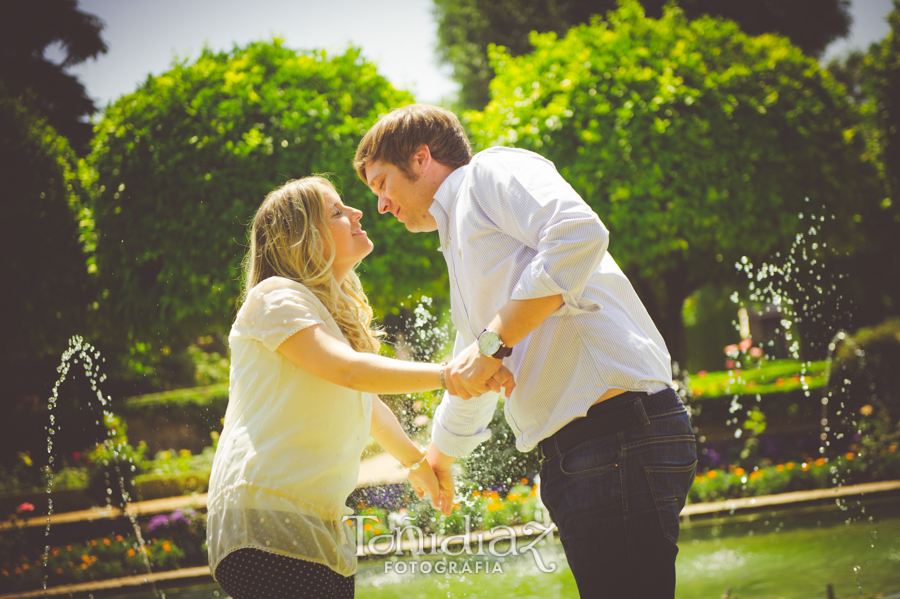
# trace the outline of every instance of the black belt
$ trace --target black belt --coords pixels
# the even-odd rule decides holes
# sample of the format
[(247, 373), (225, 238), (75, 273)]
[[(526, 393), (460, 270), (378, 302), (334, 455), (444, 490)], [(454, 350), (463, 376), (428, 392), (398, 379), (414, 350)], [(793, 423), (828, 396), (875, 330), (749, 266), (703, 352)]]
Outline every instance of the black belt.
[(683, 406), (680, 397), (673, 389), (667, 388), (652, 395), (640, 392), (626, 392), (592, 406), (585, 417), (574, 420), (549, 437), (539, 442), (538, 448), (541, 461), (548, 459), (565, 452), (581, 442), (606, 434), (620, 432), (631, 428), (650, 424), (648, 416), (670, 412)]

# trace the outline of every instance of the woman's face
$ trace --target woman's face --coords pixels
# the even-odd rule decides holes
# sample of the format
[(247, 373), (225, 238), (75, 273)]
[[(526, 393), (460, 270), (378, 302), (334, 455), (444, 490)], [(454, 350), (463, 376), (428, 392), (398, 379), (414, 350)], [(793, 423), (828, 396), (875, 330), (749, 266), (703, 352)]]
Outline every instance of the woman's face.
[[(360, 221), (363, 215), (361, 211), (344, 205), (336, 192), (331, 188), (322, 186), (321, 190), (324, 201), (326, 222), (334, 240), (335, 255), (332, 267), (337, 278), (341, 281), (351, 269), (373, 250), (373, 245), (360, 225)], [(328, 252), (326, 247), (326, 258)]]

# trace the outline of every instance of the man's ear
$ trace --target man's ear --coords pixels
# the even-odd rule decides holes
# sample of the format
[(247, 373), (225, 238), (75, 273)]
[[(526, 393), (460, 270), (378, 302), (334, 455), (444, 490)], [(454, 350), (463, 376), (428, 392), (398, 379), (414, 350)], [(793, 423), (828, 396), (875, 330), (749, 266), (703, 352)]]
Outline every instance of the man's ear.
[(424, 173), (429, 167), (433, 161), (433, 159), (431, 155), (429, 146), (423, 143), (418, 147), (413, 155), (412, 161), (414, 166), (420, 173)]

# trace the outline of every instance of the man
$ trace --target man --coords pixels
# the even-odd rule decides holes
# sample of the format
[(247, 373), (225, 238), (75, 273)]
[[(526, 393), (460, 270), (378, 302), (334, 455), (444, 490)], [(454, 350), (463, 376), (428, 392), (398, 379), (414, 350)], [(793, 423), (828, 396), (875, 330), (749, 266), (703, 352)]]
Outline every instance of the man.
[(685, 410), (672, 386), (670, 359), (664, 342), (627, 279), (607, 251), (609, 232), (550, 162), (533, 153), (511, 148), (489, 148), (472, 157), (468, 140), (455, 115), (435, 106), (413, 105), (397, 109), (382, 118), (361, 140), (354, 163), (359, 175), (378, 197), (379, 213), (389, 212), (413, 232), (438, 231), (449, 273), (452, 319), (457, 329), (454, 356), (445, 369), (447, 392), (436, 413), (428, 460), (440, 480), (440, 507), (446, 515), (452, 510), (453, 482), (450, 465), (491, 435), (487, 428), (496, 404), (497, 380), (490, 380), (503, 363), (515, 374), (516, 386), (504, 409), (520, 451), (538, 450), (541, 461), (541, 496), (560, 532), (560, 538), (582, 597), (649, 598), (674, 596), (679, 512), (694, 476), (696, 460), (694, 436)]

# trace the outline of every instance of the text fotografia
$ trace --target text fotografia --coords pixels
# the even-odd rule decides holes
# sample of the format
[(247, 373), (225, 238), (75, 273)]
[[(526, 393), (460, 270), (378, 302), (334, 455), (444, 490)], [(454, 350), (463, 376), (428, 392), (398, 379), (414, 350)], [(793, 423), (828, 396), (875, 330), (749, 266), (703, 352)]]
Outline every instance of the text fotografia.
[[(487, 559), (467, 559), (456, 561), (445, 558), (437, 561), (418, 561), (414, 560), (404, 561), (385, 561), (384, 566), (384, 574), (394, 573), (399, 575), (412, 574), (481, 574), (504, 574), (502, 564), (498, 562), (492, 562)], [(556, 564), (554, 563), (551, 571), (555, 570)]]
[[(413, 555), (435, 555), (502, 558), (530, 553), (540, 571), (550, 573), (557, 571), (557, 563), (545, 563), (536, 546), (557, 528), (553, 523), (528, 522), (521, 526), (519, 534), (510, 526), (500, 525), (488, 531), (471, 532), (470, 516), (465, 516), (465, 533), (438, 538), (436, 533), (427, 534), (419, 527), (407, 523), (412, 520), (407, 516), (399, 517), (392, 524), (393, 530), (388, 534), (377, 535), (364, 542), (363, 529), (366, 520), (377, 520), (373, 515), (354, 515), (346, 519), (354, 521), (357, 538), (357, 556), (372, 555), (376, 556), (401, 555), (408, 551)], [(390, 568), (397, 573), (471, 573), (501, 571), (500, 564), (492, 563), (488, 560), (462, 560), (458, 562), (442, 560), (438, 562), (425, 561), (417, 562), (386, 562), (386, 573)], [(437, 571), (438, 564), (443, 564), (443, 571)], [(464, 567), (468, 568), (464, 572), (460, 570)]]

